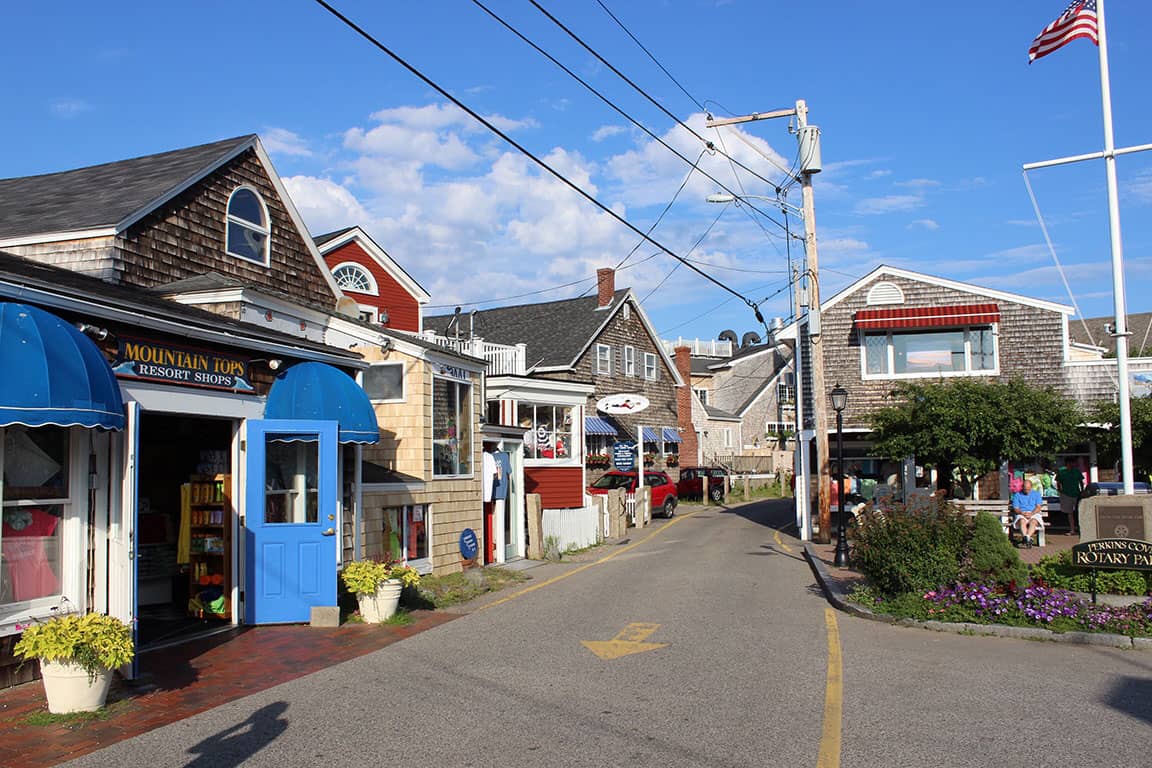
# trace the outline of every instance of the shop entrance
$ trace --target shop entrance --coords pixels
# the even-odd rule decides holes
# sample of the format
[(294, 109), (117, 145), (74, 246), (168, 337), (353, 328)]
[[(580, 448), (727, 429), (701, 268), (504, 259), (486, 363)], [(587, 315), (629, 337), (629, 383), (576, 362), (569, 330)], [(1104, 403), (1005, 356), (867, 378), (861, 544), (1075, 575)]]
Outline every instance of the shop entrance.
[(155, 645), (231, 624), (234, 558), (231, 447), (236, 423), (230, 420), (144, 412), (140, 418), (138, 461), (138, 520), (136, 528), (136, 585), (139, 646)]

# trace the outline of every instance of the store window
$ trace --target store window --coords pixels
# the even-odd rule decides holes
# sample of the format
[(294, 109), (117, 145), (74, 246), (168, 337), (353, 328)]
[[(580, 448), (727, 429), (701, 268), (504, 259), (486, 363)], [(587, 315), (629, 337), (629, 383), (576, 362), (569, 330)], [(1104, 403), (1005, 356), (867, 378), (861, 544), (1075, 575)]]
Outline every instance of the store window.
[(574, 441), (576, 437), (573, 430), (573, 408), (565, 406), (541, 405), (520, 402), (517, 406), (517, 424), (526, 431), (525, 438), (525, 459), (551, 460), (558, 462), (568, 462), (579, 453)]
[(472, 422), (472, 386), (468, 383), (434, 376), (433, 383), (433, 476), (451, 476), (470, 475), (472, 471), (472, 449), (473, 445)]
[(241, 186), (234, 190), (228, 201), (226, 223), (226, 249), (228, 254), (245, 260), (267, 265), (270, 233), (265, 205), (259, 194), (253, 188)]
[(870, 333), (864, 335), (862, 347), (865, 378), (917, 377), (947, 375), (984, 375), (997, 373), (998, 363), (995, 336), (991, 327), (973, 327), (947, 330)]
[(3, 442), (2, 522), (0, 532), (0, 617), (44, 602), (57, 601), (63, 592), (61, 554), (65, 519), (71, 508), (69, 482), (70, 432), (64, 428), (51, 426), (32, 428), (17, 425), (0, 429)]
[(364, 294), (377, 295), (378, 291), (376, 283), (370, 272), (361, 265), (351, 262), (347, 262), (338, 265), (332, 270), (333, 277), (338, 287), (342, 289)]
[(370, 400), (384, 402), (403, 402), (405, 398), (405, 367), (403, 363), (384, 363), (372, 365), (363, 372), (363, 387)]
[(385, 554), (394, 560), (405, 561), (422, 572), (430, 572), (431, 562), (429, 543), (428, 508), (424, 505), (406, 505), (397, 507), (385, 508), (383, 517)]
[(657, 356), (653, 353), (644, 353), (644, 377), (646, 380), (655, 381), (657, 378)]
[(636, 375), (636, 351), (634, 347), (630, 346), (625, 346), (624, 351), (624, 372), (626, 376), (633, 377)]
[(610, 345), (596, 344), (596, 351), (595, 371), (597, 375), (611, 375), (611, 358), (612, 354)]

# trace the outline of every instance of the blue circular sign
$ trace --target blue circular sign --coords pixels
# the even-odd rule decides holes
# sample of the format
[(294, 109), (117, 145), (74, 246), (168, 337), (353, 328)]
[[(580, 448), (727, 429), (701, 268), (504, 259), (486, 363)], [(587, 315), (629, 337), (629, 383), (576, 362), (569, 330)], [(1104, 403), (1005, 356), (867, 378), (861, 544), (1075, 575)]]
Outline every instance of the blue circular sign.
[(632, 471), (636, 465), (636, 443), (633, 441), (621, 441), (613, 444), (612, 457), (614, 466), (617, 470), (625, 472)]
[(459, 541), (459, 547), (461, 555), (465, 560), (474, 560), (478, 552), (478, 540), (475, 532), (471, 528), (467, 528), (462, 531)]

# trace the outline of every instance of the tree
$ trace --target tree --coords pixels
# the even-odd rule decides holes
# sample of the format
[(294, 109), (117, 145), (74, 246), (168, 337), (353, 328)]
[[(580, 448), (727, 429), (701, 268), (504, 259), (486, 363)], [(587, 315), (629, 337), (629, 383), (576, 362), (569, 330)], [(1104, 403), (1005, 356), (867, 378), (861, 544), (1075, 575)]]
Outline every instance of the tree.
[[(1101, 401), (1090, 407), (1087, 419), (1088, 423), (1102, 426), (1090, 428), (1086, 437), (1097, 441), (1098, 461), (1102, 464), (1114, 464), (1120, 460), (1119, 406), (1117, 402)], [(1134, 397), (1130, 399), (1131, 407), (1133, 458), (1134, 470), (1139, 473), (1146, 474), (1152, 469), (1152, 398), (1142, 397)]]
[(1049, 455), (1075, 442), (1081, 415), (1075, 403), (1050, 389), (1037, 387), (1021, 381), (997, 382), (960, 378), (929, 383), (900, 383), (892, 393), (897, 403), (870, 415), (878, 453), (895, 461), (910, 456), (937, 469), (939, 487), (950, 489), (954, 469), (958, 470), (965, 488), (978, 477), (999, 467), (1002, 461)]

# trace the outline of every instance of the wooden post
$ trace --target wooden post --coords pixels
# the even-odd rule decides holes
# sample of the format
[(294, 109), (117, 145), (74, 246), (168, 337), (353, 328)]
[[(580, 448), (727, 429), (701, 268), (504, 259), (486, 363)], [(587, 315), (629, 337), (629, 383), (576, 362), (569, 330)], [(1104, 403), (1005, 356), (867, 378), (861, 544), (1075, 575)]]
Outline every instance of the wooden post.
[(702, 476), (702, 504), (707, 505), (710, 503), (709, 490), (709, 477), (705, 472)]
[(529, 559), (540, 560), (544, 558), (542, 531), (542, 503), (540, 494), (526, 494), (526, 510), (529, 542), (526, 555)]
[(750, 501), (750, 485), (749, 478), (748, 474), (743, 474), (743, 483), (744, 501)]

